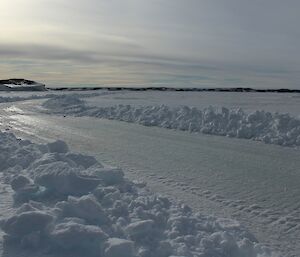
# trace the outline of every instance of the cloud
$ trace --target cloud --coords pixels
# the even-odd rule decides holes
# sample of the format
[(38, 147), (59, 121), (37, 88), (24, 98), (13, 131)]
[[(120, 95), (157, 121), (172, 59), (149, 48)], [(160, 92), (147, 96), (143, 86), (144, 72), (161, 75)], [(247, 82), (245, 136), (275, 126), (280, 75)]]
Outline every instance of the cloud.
[[(279, 1), (281, 0), (250, 1), (230, 0), (222, 2), (217, 0), (205, 1), (192, 0), (188, 1), (176, 0), (171, 1), (159, 0), (152, 1), (136, 0), (115, 0), (107, 1), (89, 0), (85, 1), (49, 0), (15, 0), (13, 5), (10, 0), (2, 0), (1, 5), (2, 10), (0, 22), (1, 33), (0, 38), (0, 52), (1, 62), (11, 67), (21, 65), (24, 70), (36, 63), (45, 70), (38, 69), (39, 74), (56, 74), (56, 70), (48, 71), (49, 63), (67, 64), (69, 75), (84, 72), (87, 78), (95, 68), (101, 75), (100, 68), (111, 74), (111, 78), (120, 74), (126, 78), (125, 71), (138, 80), (153, 81), (148, 77), (157, 75), (161, 81), (176, 80), (180, 82), (189, 80), (194, 83), (203, 82), (203, 76), (218, 83), (229, 83), (254, 84), (258, 86), (274, 83), (289, 86), (300, 85), (299, 73), (300, 69), (300, 53), (298, 49), (300, 42), (300, 35), (298, 31), (300, 2), (295, 0)], [(26, 69), (29, 77), (31, 69)]]
[(254, 86), (258, 84), (268, 87), (281, 87), (287, 80), (292, 81), (291, 85), (297, 81), (297, 76), (291, 80), (291, 71), (276, 65), (266, 67), (262, 66), (253, 65), (229, 63), (225, 65), (221, 62), (203, 60), (203, 61), (186, 58), (176, 58), (171, 56), (157, 55), (150, 54), (144, 51), (138, 51), (130, 53), (120, 52), (120, 53), (95, 50), (83, 50), (53, 45), (21, 44), (0, 44), (0, 50), (2, 74), (10, 74), (14, 77), (18, 76), (27, 77), (32, 76), (51, 85), (81, 85), (88, 84), (97, 85), (101, 84), (124, 85), (149, 85), (180, 86)]
[(0, 44), (0, 55), (8, 59), (30, 60), (49, 61), (74, 61), (86, 64), (94, 65), (95, 63), (110, 62), (117, 62), (121, 64), (124, 63), (149, 64), (174, 67), (178, 67), (183, 66), (188, 68), (195, 67), (193, 68), (214, 69), (214, 67), (212, 66), (201, 64), (187, 59), (170, 57), (161, 55), (161, 56), (146, 53), (146, 52), (137, 51), (130, 53), (130, 51), (126, 51), (118, 53), (114, 52), (90, 50), (83, 50), (52, 45), (24, 44)]

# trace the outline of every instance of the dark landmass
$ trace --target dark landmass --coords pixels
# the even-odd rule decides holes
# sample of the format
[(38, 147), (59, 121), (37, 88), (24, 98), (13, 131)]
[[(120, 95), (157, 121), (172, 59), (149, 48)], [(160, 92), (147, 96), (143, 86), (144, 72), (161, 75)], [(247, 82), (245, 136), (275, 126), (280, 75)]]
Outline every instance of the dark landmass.
[(40, 83), (30, 80), (13, 78), (13, 79), (0, 80), (0, 91), (43, 91), (47, 90), (52, 91), (95, 91), (99, 90), (118, 91), (158, 91), (181, 92), (248, 92), (271, 93), (300, 93), (300, 89), (284, 89), (286, 88), (278, 89), (258, 89), (246, 87), (216, 88), (194, 88), (164, 87), (109, 87), (105, 86), (93, 87), (55, 87), (47, 88), (44, 84)]
[(78, 91), (97, 90), (120, 91), (124, 90), (129, 91), (171, 91), (180, 92), (215, 92), (258, 92), (285, 93), (300, 93), (300, 90), (296, 89), (263, 89), (245, 88), (241, 87), (225, 88), (183, 88), (161, 87), (58, 87), (56, 88), (48, 88), (49, 90), (56, 91)]
[(14, 78), (12, 79), (0, 80), (0, 91), (45, 91), (47, 90), (44, 84), (39, 83), (34, 81), (24, 79), (20, 79)]

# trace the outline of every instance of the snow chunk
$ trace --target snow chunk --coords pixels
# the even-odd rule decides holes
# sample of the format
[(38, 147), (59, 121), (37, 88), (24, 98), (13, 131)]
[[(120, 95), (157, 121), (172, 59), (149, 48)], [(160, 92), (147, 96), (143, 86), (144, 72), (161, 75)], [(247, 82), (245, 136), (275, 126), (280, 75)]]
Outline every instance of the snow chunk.
[(93, 190), (101, 181), (95, 177), (81, 176), (79, 173), (79, 171), (71, 167), (67, 163), (61, 162), (48, 163), (50, 164), (40, 165), (35, 171), (35, 183), (45, 187), (52, 192), (58, 194), (67, 195), (71, 194), (72, 195), (82, 195), (87, 193)]
[(109, 220), (105, 212), (100, 203), (96, 200), (94, 196), (90, 195), (86, 195), (79, 198), (72, 197), (70, 196), (68, 197), (68, 201), (60, 202), (56, 204), (56, 208), (61, 209), (62, 211), (62, 215), (65, 217), (76, 217), (81, 218), (90, 222), (94, 224), (105, 224), (109, 222)]
[(113, 168), (102, 168), (98, 166), (88, 168), (86, 172), (90, 175), (95, 176), (102, 180), (105, 184), (106, 185), (112, 185), (119, 184), (124, 181), (124, 174), (122, 170), (121, 169)]
[(33, 183), (33, 181), (27, 177), (22, 175), (17, 175), (19, 176), (14, 177), (10, 183), (12, 188), (15, 192), (14, 196), (14, 200), (19, 203), (28, 201), (28, 200), (37, 198), (39, 194), (39, 187)]
[(130, 257), (134, 256), (134, 245), (133, 241), (117, 238), (109, 238), (107, 242), (106, 243), (105, 253), (105, 257), (118, 257), (122, 256), (123, 257)]
[(48, 225), (52, 222), (53, 218), (53, 216), (47, 213), (40, 211), (30, 211), (26, 212), (22, 212), (24, 213), (17, 214), (9, 218), (3, 222), (1, 228), (2, 228), (4, 232), (13, 237), (18, 238), (30, 234), (34, 232), (45, 232), (45, 229), (46, 231)]
[(96, 157), (84, 155), (77, 153), (68, 153), (64, 156), (67, 158), (71, 160), (79, 166), (81, 166), (85, 168), (88, 168), (92, 166), (97, 164), (98, 167), (102, 167), (103, 166), (99, 163), (97, 161), (95, 158)]
[(139, 221), (132, 223), (127, 226), (126, 231), (131, 238), (133, 238), (137, 239), (138, 237), (142, 237), (148, 234), (151, 234), (154, 224), (154, 221), (152, 220), (142, 220), (144, 221)]
[(32, 184), (32, 181), (27, 177), (23, 175), (19, 175), (12, 179), (12, 181), (10, 183), (11, 186), (14, 191), (18, 191), (31, 184)]
[(30, 173), (30, 170), (34, 170), (40, 166), (42, 165), (55, 163), (56, 162), (64, 162), (68, 164), (71, 167), (77, 168), (78, 165), (72, 160), (68, 158), (67, 158), (65, 154), (55, 153), (45, 153), (38, 159), (31, 163), (28, 169)]
[(69, 149), (67, 145), (64, 141), (58, 140), (57, 141), (50, 143), (47, 144), (48, 147), (50, 152), (55, 153), (66, 153), (70, 150)]
[(106, 240), (108, 236), (99, 227), (91, 225), (85, 225), (72, 222), (68, 222), (66, 223), (61, 223), (56, 225), (54, 229), (50, 234), (50, 238), (56, 250), (64, 249), (73, 251), (80, 250), (85, 250), (85, 256), (89, 256), (94, 253), (99, 254), (101, 250), (101, 244)]

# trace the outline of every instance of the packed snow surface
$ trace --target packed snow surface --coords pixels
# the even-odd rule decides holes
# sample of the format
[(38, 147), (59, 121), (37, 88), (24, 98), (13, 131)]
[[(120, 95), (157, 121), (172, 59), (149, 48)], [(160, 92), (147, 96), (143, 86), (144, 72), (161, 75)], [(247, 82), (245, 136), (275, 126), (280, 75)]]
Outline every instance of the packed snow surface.
[(41, 92), (38, 94), (32, 94), (32, 92), (28, 93), (19, 93), (0, 94), (0, 103), (7, 103), (21, 101), (32, 100), (41, 99), (56, 98), (61, 96), (62, 95), (70, 95), (70, 97), (74, 96), (74, 98), (78, 97), (82, 98), (89, 97), (93, 96), (93, 97), (102, 95), (111, 94), (112, 93), (108, 92), (104, 91), (105, 92), (97, 93), (83, 93), (79, 94), (67, 92), (66, 94), (65, 92), (58, 94), (60, 93), (54, 93), (56, 94), (51, 93)]
[(9, 183), (14, 195), (14, 202), (12, 206), (3, 206), (7, 209), (13, 209), (13, 213), (9, 211), (0, 223), (2, 229), (5, 233), (3, 249), (5, 256), (12, 256), (18, 248), (21, 252), (25, 249), (38, 256), (50, 256), (147, 257), (173, 257), (177, 256), (196, 257), (253, 257), (276, 256), (266, 248), (259, 244), (253, 235), (249, 233), (236, 221), (208, 216), (192, 212), (188, 206), (172, 202), (166, 198), (152, 193), (141, 183), (133, 182), (126, 179), (120, 169), (108, 167), (98, 162), (92, 157), (70, 152), (68, 147), (62, 140), (47, 144), (35, 144), (27, 140), (17, 139), (13, 134), (0, 132), (0, 161), (1, 183)]
[(105, 107), (99, 107), (87, 106), (84, 101), (73, 95), (65, 95), (47, 100), (43, 105), (51, 113), (58, 113), (66, 115), (87, 116), (124, 121), (141, 124), (147, 126), (155, 126), (172, 129), (216, 135), (256, 140), (267, 143), (293, 147), (300, 146), (300, 119), (295, 118), (287, 114), (274, 113), (263, 111), (257, 111), (250, 113), (244, 112), (241, 108), (237, 109), (219, 108), (208, 107), (201, 110), (194, 107), (185, 106), (175, 107), (170, 107), (165, 105), (155, 106), (142, 106), (120, 105)]

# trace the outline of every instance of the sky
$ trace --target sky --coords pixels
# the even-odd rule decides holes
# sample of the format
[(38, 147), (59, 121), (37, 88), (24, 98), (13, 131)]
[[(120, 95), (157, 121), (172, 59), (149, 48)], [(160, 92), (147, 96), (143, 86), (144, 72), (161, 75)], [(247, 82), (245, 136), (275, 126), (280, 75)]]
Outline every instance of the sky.
[(49, 86), (128, 86), (169, 86), (192, 87), (236, 87), (273, 88), (300, 88), (300, 29), (300, 0), (122, 0), (0, 0), (0, 77), (4, 79), (14, 77), (30, 79), (45, 83)]

